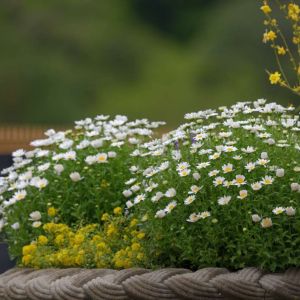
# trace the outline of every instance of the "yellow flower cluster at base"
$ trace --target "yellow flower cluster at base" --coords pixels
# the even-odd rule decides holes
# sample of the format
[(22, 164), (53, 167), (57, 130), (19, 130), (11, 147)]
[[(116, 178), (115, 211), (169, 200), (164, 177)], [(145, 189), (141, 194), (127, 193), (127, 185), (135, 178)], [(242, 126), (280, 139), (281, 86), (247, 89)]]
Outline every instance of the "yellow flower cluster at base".
[(79, 228), (75, 230), (64, 224), (48, 223), (43, 226), (44, 234), (37, 237), (37, 239), (30, 244), (23, 247), (22, 266), (38, 268), (61, 267), (106, 268), (128, 268), (136, 266), (141, 266), (145, 260), (145, 256), (142, 245), (140, 244), (141, 240), (145, 238), (145, 233), (139, 230), (138, 225), (138, 219), (133, 219), (129, 220), (122, 215), (122, 209), (118, 207), (114, 209), (114, 215), (107, 214), (102, 215), (103, 226), (96, 224), (90, 224)]

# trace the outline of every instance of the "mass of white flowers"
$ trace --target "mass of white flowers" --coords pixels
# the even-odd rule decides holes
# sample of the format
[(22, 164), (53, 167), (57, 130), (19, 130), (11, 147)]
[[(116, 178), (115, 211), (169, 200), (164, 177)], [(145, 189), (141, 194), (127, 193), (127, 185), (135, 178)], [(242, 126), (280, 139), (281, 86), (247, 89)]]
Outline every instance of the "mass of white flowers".
[(33, 141), (31, 145), (34, 149), (27, 151), (20, 149), (13, 153), (13, 165), (6, 169), (2, 170), (0, 180), (0, 231), (4, 230), (12, 244), (12, 248), (19, 249), (14, 253), (19, 253), (22, 245), (36, 235), (36, 230), (46, 222), (55, 221), (46, 213), (49, 207), (59, 211), (60, 221), (69, 225), (81, 222), (90, 223), (99, 222), (103, 212), (111, 212), (114, 207), (122, 204), (123, 182), (130, 179), (131, 175), (127, 165), (135, 158), (130, 155), (134, 150), (138, 150), (140, 144), (150, 140), (154, 130), (165, 122), (150, 122), (146, 119), (128, 121), (127, 117), (119, 115), (113, 118), (103, 115), (99, 115), (93, 119), (89, 118), (75, 122), (74, 130), (61, 131), (49, 130), (45, 132), (45, 138)]
[[(147, 215), (147, 220), (144, 225), (153, 239), (157, 241), (158, 251), (169, 242), (174, 247), (180, 249), (174, 255), (206, 265), (210, 265), (212, 258), (218, 256), (225, 260), (226, 248), (238, 251), (253, 249), (256, 243), (261, 247), (266, 247), (261, 239), (262, 236), (270, 234), (269, 230), (273, 230), (273, 235), (284, 240), (293, 238), (300, 208), (300, 150), (300, 126), (299, 115), (293, 113), (294, 107), (284, 107), (275, 103), (267, 103), (263, 98), (253, 102), (240, 102), (230, 107), (221, 107), (217, 110), (209, 110), (196, 112), (185, 115), (187, 122), (158, 139), (144, 144), (136, 155), (147, 158), (138, 165), (138, 171), (132, 172), (134, 184), (139, 186), (138, 190), (126, 187), (128, 211), (142, 216)], [(210, 258), (198, 258), (210, 248), (215, 250)], [(232, 245), (233, 241), (240, 244), (243, 239), (248, 241), (238, 248)], [(236, 266), (241, 260), (237, 259), (226, 265)], [(199, 256), (193, 252), (189, 253), (187, 249), (198, 249)], [(159, 236), (163, 236), (161, 244)], [(215, 241), (217, 236), (219, 241)]]

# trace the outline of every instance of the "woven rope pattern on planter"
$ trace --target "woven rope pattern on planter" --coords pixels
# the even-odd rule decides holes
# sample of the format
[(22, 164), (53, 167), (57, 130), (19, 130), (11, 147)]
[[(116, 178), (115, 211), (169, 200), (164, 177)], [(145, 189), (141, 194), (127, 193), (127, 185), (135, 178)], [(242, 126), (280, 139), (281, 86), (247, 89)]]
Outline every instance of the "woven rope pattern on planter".
[(147, 300), (172, 299), (210, 300), (215, 299), (245, 299), (249, 300), (262, 299), (300, 299), (300, 268), (291, 268), (283, 273), (276, 273), (266, 274), (255, 268), (246, 268), (237, 272), (230, 272), (226, 269), (220, 268), (204, 268), (195, 272), (185, 269), (164, 269), (153, 271), (142, 269), (131, 269), (118, 271), (105, 269), (50, 269), (40, 270), (15, 268), (6, 272), (0, 276), (0, 299), (11, 300), (23, 299), (44, 300), (77, 300), (89, 299), (122, 300), (136, 299)]

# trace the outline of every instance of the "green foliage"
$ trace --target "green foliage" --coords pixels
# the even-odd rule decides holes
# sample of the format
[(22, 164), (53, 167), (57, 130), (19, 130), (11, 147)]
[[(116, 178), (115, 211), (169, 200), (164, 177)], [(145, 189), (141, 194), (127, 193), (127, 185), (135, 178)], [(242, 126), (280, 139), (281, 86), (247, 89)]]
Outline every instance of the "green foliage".
[[(166, 120), (170, 126), (176, 125), (183, 111), (215, 107), (242, 99), (251, 99), (263, 96), (285, 103), (296, 102), (296, 98), (275, 87), (268, 87), (263, 68), (272, 68), (273, 61), (268, 50), (261, 45), (261, 38), (257, 33), (263, 31), (262, 17), (255, 1), (243, 0), (217, 1), (147, 1), (113, 0), (105, 2), (93, 1), (52, 1), (42, 4), (36, 0), (23, 1), (3, 0), (0, 5), (0, 28), (2, 43), (0, 54), (1, 65), (0, 76), (2, 84), (0, 92), (1, 104), (0, 118), (2, 122), (55, 123), (64, 124), (96, 112), (112, 114), (123, 113), (133, 118), (141, 116)], [(245, 18), (245, 11), (251, 13), (251, 18)]]

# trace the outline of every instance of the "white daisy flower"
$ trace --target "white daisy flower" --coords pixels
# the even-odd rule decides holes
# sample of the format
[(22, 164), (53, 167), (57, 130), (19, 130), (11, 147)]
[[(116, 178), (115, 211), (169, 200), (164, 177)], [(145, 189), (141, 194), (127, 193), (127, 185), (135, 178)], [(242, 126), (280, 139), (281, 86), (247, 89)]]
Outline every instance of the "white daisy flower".
[(257, 165), (266, 166), (270, 161), (271, 160), (263, 159), (258, 159), (256, 162)]
[(261, 155), (261, 159), (266, 159), (264, 160), (268, 159), (268, 153), (266, 152), (262, 152)]
[(265, 185), (271, 185), (273, 183), (274, 179), (270, 176), (266, 176), (262, 178), (261, 183)]
[(42, 217), (40, 212), (39, 211), (35, 211), (31, 213), (30, 213), (29, 217), (30, 216), (29, 220), (34, 221), (39, 221)]
[(83, 179), (83, 177), (81, 177), (81, 175), (77, 172), (73, 172), (69, 174), (70, 179), (74, 182), (77, 182)]
[(185, 177), (189, 175), (191, 171), (190, 169), (185, 169), (178, 172), (178, 173), (180, 177)]
[(131, 187), (130, 189), (134, 192), (136, 192), (140, 190), (140, 186), (137, 184), (136, 184), (132, 186)]
[(125, 190), (121, 193), (127, 198), (130, 197), (132, 195), (132, 191), (130, 190)]
[(85, 158), (85, 162), (89, 165), (95, 164), (97, 162), (97, 158), (96, 155), (90, 155), (92, 156), (88, 156)]
[(218, 199), (218, 204), (221, 205), (227, 205), (231, 200), (231, 196), (224, 196)]
[(190, 166), (190, 164), (186, 162), (182, 162), (178, 164), (176, 168), (177, 171), (181, 171), (189, 168)]
[(32, 227), (37, 228), (41, 226), (43, 224), (39, 221), (35, 221), (32, 223)]
[(96, 161), (99, 163), (107, 163), (107, 161), (108, 155), (105, 153), (100, 153), (96, 155)]
[(252, 184), (251, 183), (251, 188), (256, 191), (261, 189), (262, 188), (262, 184), (260, 182), (256, 182)]
[(218, 173), (221, 171), (217, 170), (213, 170), (209, 172), (208, 175), (210, 177), (212, 177), (218, 175)]
[(165, 210), (160, 210), (156, 212), (155, 217), (156, 218), (162, 218), (166, 216), (166, 214)]
[(196, 185), (192, 185), (189, 192), (187, 193), (190, 194), (196, 194), (201, 190), (202, 186), (201, 187)]
[(298, 191), (296, 192), (300, 191), (300, 184), (298, 183), (294, 183), (296, 182), (292, 183), (291, 184), (291, 190), (294, 191)]
[(177, 202), (175, 201), (170, 202), (166, 207), (165, 210), (166, 213), (170, 213), (177, 205)]
[(222, 151), (227, 152), (233, 152), (237, 151), (237, 148), (233, 146), (224, 146), (224, 150)]
[(211, 216), (211, 213), (207, 211), (204, 211), (200, 213), (200, 218), (203, 219), (204, 219)]
[(225, 180), (225, 178), (223, 177), (218, 176), (220, 177), (216, 177), (213, 182), (214, 186), (216, 186), (223, 185), (223, 184)]
[(195, 167), (198, 169), (200, 169), (208, 167), (210, 164), (210, 162), (202, 162), (204, 163), (200, 163)]
[(164, 195), (162, 192), (157, 192), (151, 199), (152, 202), (156, 202), (160, 200)]
[(285, 171), (283, 168), (280, 168), (276, 170), (276, 176), (279, 177), (284, 177)]
[(145, 200), (145, 194), (139, 194), (141, 195), (137, 195), (134, 199), (134, 204), (136, 204), (140, 203), (140, 202)]
[(176, 190), (173, 188), (171, 188), (167, 190), (165, 194), (166, 197), (171, 198), (176, 196)]
[(118, 154), (114, 151), (109, 151), (107, 154), (108, 157), (111, 158), (115, 158), (117, 155)]
[(198, 181), (201, 177), (201, 176), (198, 172), (194, 172), (196, 173), (192, 173), (194, 174), (192, 175), (194, 179)]
[(272, 212), (276, 215), (277, 215), (281, 214), (285, 212), (285, 208), (281, 207), (277, 207), (273, 209)]
[(239, 187), (239, 186), (244, 185), (248, 182), (245, 180), (245, 176), (243, 175), (236, 175), (235, 179), (234, 180), (234, 184)]
[(253, 171), (255, 168), (256, 164), (252, 162), (249, 162), (245, 167), (246, 170), (247, 168), (248, 172), (249, 172)]
[(13, 196), (13, 200), (14, 199), (17, 201), (23, 200), (26, 196), (27, 194), (26, 190), (22, 190), (15, 192)]
[(227, 138), (231, 136), (232, 134), (232, 132), (230, 131), (228, 132), (221, 132), (219, 133), (219, 137), (223, 138)]
[(296, 209), (292, 207), (287, 207), (286, 206), (285, 211), (288, 216), (294, 216), (296, 212)]
[(262, 218), (261, 225), (263, 228), (268, 228), (272, 226), (273, 225), (272, 223), (272, 219), (270, 218), (264, 218), (263, 220)]
[(26, 153), (26, 151), (22, 149), (19, 149), (15, 151), (12, 153), (13, 158), (14, 157), (21, 157), (25, 155)]
[(209, 156), (210, 161), (211, 160), (215, 160), (219, 158), (221, 154), (220, 152), (215, 152), (214, 154), (210, 155)]
[(241, 151), (245, 153), (252, 153), (256, 151), (256, 149), (255, 148), (251, 146), (247, 146), (247, 148), (242, 148)]
[(20, 226), (19, 222), (17, 222), (11, 225), (11, 227), (12, 229), (17, 230), (21, 227)]
[(39, 179), (33, 180), (34, 184), (34, 186), (41, 190), (41, 189), (45, 188), (48, 184), (48, 180), (43, 178), (44, 179), (37, 178)]
[(246, 198), (248, 195), (248, 191), (246, 190), (240, 190), (239, 192), (239, 196), (236, 198), (242, 199)]
[(56, 164), (55, 166), (54, 164), (54, 169), (57, 175), (61, 175), (61, 174), (64, 170), (64, 166), (61, 164)]
[(191, 195), (189, 196), (184, 200), (184, 204), (186, 205), (190, 205), (191, 203), (195, 201), (196, 197), (195, 199), (195, 195)]
[(136, 181), (138, 179), (134, 178), (132, 178), (125, 182), (126, 185), (130, 185)]
[(64, 153), (62, 158), (66, 160), (76, 160), (76, 152), (74, 151), (69, 151), (65, 153)]
[(258, 214), (254, 214), (250, 217), (252, 217), (252, 221), (256, 223), (261, 221), (261, 218)]
[(201, 141), (208, 137), (208, 134), (204, 132), (200, 132), (202, 133), (199, 133), (193, 138), (197, 141)]
[(131, 202), (133, 201), (131, 201), (130, 200), (126, 202), (126, 207), (129, 209), (135, 205)]
[(198, 221), (200, 218), (200, 214), (192, 213), (186, 221), (189, 222), (193, 223)]
[(235, 160), (241, 160), (242, 158), (242, 156), (241, 155), (238, 155), (231, 157)]
[(229, 163), (229, 164), (224, 165), (223, 164), (222, 169), (225, 174), (228, 173), (232, 172), (233, 170), (233, 165)]
[(229, 187), (234, 185), (234, 182), (232, 181), (225, 180), (223, 183), (223, 187), (229, 188)]
[(158, 168), (160, 171), (163, 171), (168, 169), (170, 164), (168, 161), (166, 161), (162, 163), (161, 164)]
[(39, 172), (42, 172), (47, 170), (48, 168), (49, 170), (50, 164), (51, 163), (44, 163), (46, 164), (39, 165), (37, 168)]

